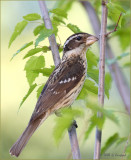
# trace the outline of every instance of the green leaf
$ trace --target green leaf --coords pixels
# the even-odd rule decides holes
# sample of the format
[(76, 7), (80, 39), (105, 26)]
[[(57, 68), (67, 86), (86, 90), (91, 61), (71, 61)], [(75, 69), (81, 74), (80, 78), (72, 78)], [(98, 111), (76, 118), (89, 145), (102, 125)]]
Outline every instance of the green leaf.
[(67, 26), (72, 32), (77, 33), (81, 32), (81, 31), (76, 25), (69, 23)]
[(96, 125), (95, 124), (91, 122), (86, 132), (85, 131), (85, 135), (84, 139), (88, 139), (89, 136), (91, 132), (92, 132)]
[(40, 34), (36, 40), (35, 45), (35, 46), (39, 46), (37, 45), (46, 38), (52, 35), (53, 34), (53, 30), (51, 29), (43, 29), (40, 33)]
[(53, 16), (53, 20), (61, 23), (66, 24), (61, 17), (55, 16)]
[(53, 71), (55, 67), (55, 66), (50, 67), (52, 68), (48, 68), (36, 69), (32, 71), (35, 73), (42, 73), (43, 75), (44, 76), (49, 77)]
[(37, 99), (38, 99), (43, 89), (45, 84), (42, 84), (37, 90)]
[(86, 56), (88, 64), (88, 68), (92, 68), (93, 66), (97, 67), (98, 61), (98, 57), (96, 57), (94, 53), (90, 50), (88, 49), (87, 53), (86, 51)]
[(55, 8), (57, 9), (50, 10), (50, 12), (55, 14), (61, 17), (67, 18), (67, 13), (63, 10), (59, 8)]
[(44, 56), (38, 56), (40, 57), (32, 56), (26, 63), (24, 70), (26, 71), (26, 75), (29, 85), (33, 85), (32, 84), (35, 80), (37, 76), (38, 78), (39, 73), (34, 73), (33, 70), (40, 69), (44, 67), (45, 65), (45, 61)]
[(31, 85), (27, 93), (22, 100), (20, 104), (19, 108), (20, 110), (20, 108), (25, 101), (33, 91), (37, 85), (36, 83), (32, 85)]
[(48, 46), (43, 46), (45, 47), (42, 47), (43, 52), (47, 53), (47, 51), (51, 51), (50, 50)]
[(96, 126), (98, 126), (96, 127), (100, 130), (102, 130), (105, 120), (105, 116), (99, 117), (98, 118), (97, 113), (96, 113), (91, 117), (90, 121)]
[(44, 24), (41, 25), (37, 26), (34, 30), (33, 32), (35, 36), (37, 36), (43, 28), (44, 30), (45, 28)]
[(98, 84), (99, 78), (99, 70), (97, 69), (89, 69), (91, 68), (87, 69), (87, 77), (90, 77), (92, 79)]
[(24, 20), (18, 23), (17, 24), (15, 27), (14, 31), (11, 37), (9, 42), (9, 46), (7, 47), (10, 47), (12, 43), (21, 33), (27, 25), (28, 23), (28, 22)]
[(130, 23), (131, 11), (129, 10), (127, 10), (125, 14), (123, 16), (122, 23), (121, 24), (123, 28), (125, 28), (130, 27)]
[(56, 2), (56, 7), (59, 8), (63, 9), (65, 12), (69, 11), (71, 8), (74, 1), (75, 3), (75, 0), (73, 0), (69, 1), (71, 0), (66, 1), (60, 0)]
[(94, 85), (96, 84), (92, 81), (88, 79), (86, 79), (83, 87), (85, 88), (89, 91), (95, 94), (98, 94), (98, 87)]
[(126, 28), (122, 28), (118, 30), (115, 34), (116, 35), (120, 38), (118, 39), (120, 42), (120, 47), (121, 47), (123, 51), (127, 49), (128, 46), (129, 48), (130, 44), (130, 27)]
[(111, 88), (112, 78), (110, 74), (111, 73), (106, 73), (105, 76), (105, 93), (108, 99), (109, 99), (109, 91)]
[(101, 151), (101, 155), (103, 155), (108, 149), (109, 148), (117, 141), (119, 137), (118, 133), (113, 134), (111, 137), (108, 138), (105, 144), (102, 148)]
[(17, 51), (15, 54), (14, 53), (12, 57), (11, 60), (19, 53), (23, 50), (27, 48), (28, 47), (33, 44), (33, 41), (30, 42), (25, 44), (18, 50)]
[(56, 123), (54, 128), (53, 135), (57, 144), (59, 143), (63, 136), (65, 132), (70, 126), (74, 119), (76, 119), (78, 117), (82, 117), (84, 113), (83, 112), (82, 110), (75, 109), (65, 108), (61, 110), (61, 113), (62, 117), (56, 118)]
[(41, 48), (35, 48), (30, 50), (29, 50), (27, 54), (25, 55), (23, 59), (27, 58), (40, 52), (44, 50)]
[[(118, 21), (118, 19), (121, 13), (121, 12), (126, 13), (124, 9), (119, 5), (111, 2), (109, 2), (108, 4), (107, 2), (108, 14), (108, 15), (112, 21), (113, 20), (116, 24)], [(122, 17), (121, 15), (121, 17), (118, 25), (121, 27)]]
[(36, 13), (31, 13), (33, 14), (28, 14), (25, 16), (23, 16), (24, 19), (28, 21), (33, 21), (41, 19), (41, 16), (40, 15)]
[(116, 116), (114, 115), (114, 111), (105, 109), (99, 106), (97, 105), (99, 104), (91, 103), (88, 98), (88, 100), (87, 100), (86, 98), (86, 107), (91, 109), (93, 112), (94, 113), (101, 112), (103, 115), (104, 116), (111, 120), (117, 124), (118, 124), (118, 120)]
[(121, 137), (117, 140), (116, 145), (117, 146), (118, 146), (122, 143), (126, 141), (127, 141), (128, 137)]
[(82, 99), (83, 99), (87, 98), (88, 92), (88, 90), (84, 87), (83, 87), (80, 93), (77, 98), (77, 100)]

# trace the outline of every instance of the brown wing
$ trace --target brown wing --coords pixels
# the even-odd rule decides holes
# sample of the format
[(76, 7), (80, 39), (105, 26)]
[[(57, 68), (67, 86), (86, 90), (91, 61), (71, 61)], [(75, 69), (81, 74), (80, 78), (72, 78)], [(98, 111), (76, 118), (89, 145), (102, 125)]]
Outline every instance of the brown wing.
[(70, 60), (66, 61), (61, 63), (53, 72), (49, 78), (45, 86), (42, 91), (37, 103), (34, 111), (31, 118), (31, 121), (36, 119), (44, 113), (49, 109), (53, 107), (55, 104), (59, 102), (59, 100), (63, 98), (70, 90), (76, 86), (81, 79), (82, 76), (84, 71), (84, 66), (76, 58), (75, 63)]

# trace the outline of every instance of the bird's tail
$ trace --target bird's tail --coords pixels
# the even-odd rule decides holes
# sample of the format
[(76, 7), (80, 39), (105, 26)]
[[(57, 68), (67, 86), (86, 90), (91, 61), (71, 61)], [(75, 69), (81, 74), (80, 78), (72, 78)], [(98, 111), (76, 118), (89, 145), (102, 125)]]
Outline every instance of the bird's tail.
[(32, 135), (38, 127), (40, 125), (40, 121), (36, 121), (38, 122), (29, 123), (29, 124), (23, 133), (12, 147), (10, 150), (10, 154), (13, 156), (14, 156), (18, 157), (21, 152), (29, 140)]

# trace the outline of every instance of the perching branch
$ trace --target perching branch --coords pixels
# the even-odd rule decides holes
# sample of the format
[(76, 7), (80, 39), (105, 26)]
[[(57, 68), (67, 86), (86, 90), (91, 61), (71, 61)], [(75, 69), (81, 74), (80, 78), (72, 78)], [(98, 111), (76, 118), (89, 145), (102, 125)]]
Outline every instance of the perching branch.
[(74, 120), (73, 124), (71, 126), (68, 130), (69, 137), (70, 139), (71, 148), (73, 155), (72, 153), (73, 159), (81, 159), (79, 146), (77, 138), (76, 128), (78, 127), (75, 120)]
[[(116, 62), (110, 65), (108, 65), (108, 67), (109, 69), (113, 79), (119, 92), (124, 104), (125, 108), (130, 116), (130, 88), (127, 83), (125, 77), (118, 64), (116, 60)], [(94, 31), (97, 37), (98, 35), (99, 37), (100, 29), (100, 22), (98, 17), (94, 9), (90, 3), (91, 2), (85, 1), (81, 1), (81, 2), (85, 9), (88, 15)], [(106, 58), (109, 59), (114, 59), (115, 57), (113, 52), (108, 42), (107, 41), (106, 52)]]
[[(99, 81), (98, 94), (98, 98), (99, 102), (102, 107), (104, 106), (104, 89), (105, 73), (105, 58), (106, 42), (106, 38), (105, 34), (106, 35), (107, 19), (107, 8), (104, 0), (102, 0), (102, 10), (101, 23), (100, 40), (100, 52), (99, 69)], [(101, 147), (101, 143), (102, 131), (97, 128), (96, 129), (95, 145), (94, 154), (94, 159), (100, 159)], [(98, 117), (101, 117), (102, 116), (101, 113), (98, 112)]]
[[(74, 122), (68, 130), (68, 131), (71, 147), (73, 159), (80, 159), (80, 152), (77, 138), (76, 129), (76, 125), (77, 127), (76, 121), (75, 124)], [(49, 41), (52, 52), (53, 57), (55, 65), (56, 67), (60, 62), (60, 58), (57, 44), (56, 41), (54, 33), (53, 36), (52, 34), (49, 38)], [(44, 20), (45, 26), (47, 29), (51, 29), (53, 28), (51, 22), (50, 18), (48, 14), (48, 11), (46, 6), (45, 1), (38, 1), (41, 11), (43, 19)]]

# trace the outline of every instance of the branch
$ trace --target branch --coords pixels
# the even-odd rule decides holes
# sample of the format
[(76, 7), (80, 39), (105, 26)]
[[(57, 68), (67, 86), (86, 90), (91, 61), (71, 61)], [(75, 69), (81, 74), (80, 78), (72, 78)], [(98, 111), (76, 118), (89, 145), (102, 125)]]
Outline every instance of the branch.
[[(116, 60), (116, 62), (110, 65), (108, 65), (108, 67), (118, 90), (124, 104), (125, 108), (130, 116), (130, 88), (127, 83), (125, 77), (118, 64)], [(100, 29), (100, 22), (98, 17), (94, 9), (88, 1), (83, 1), (81, 2), (84, 7), (85, 8), (88, 15), (94, 31), (97, 37), (98, 35), (99, 37)], [(115, 57), (113, 52), (108, 42), (107, 41), (106, 52), (106, 58), (109, 59), (114, 59)]]
[(122, 15), (122, 14), (121, 12), (116, 25), (114, 29), (114, 30), (111, 31), (106, 34), (106, 37), (110, 35), (112, 33), (117, 31), (117, 29), (120, 19)]
[(76, 129), (78, 127), (75, 120), (74, 120), (73, 124), (71, 126), (68, 130), (69, 137), (70, 139), (71, 148), (73, 155), (72, 154), (73, 158), (74, 159), (81, 159), (79, 146), (77, 138)]
[[(104, 0), (102, 2), (102, 12), (101, 23), (100, 40), (100, 52), (99, 69), (99, 83), (98, 94), (98, 98), (99, 102), (102, 107), (104, 106), (104, 89), (105, 73), (105, 56), (106, 42), (106, 38), (105, 34), (106, 35), (107, 19), (107, 8)], [(95, 145), (94, 154), (94, 159), (100, 159), (101, 147), (101, 143), (102, 131), (97, 128), (96, 129)], [(101, 113), (98, 112), (98, 117), (101, 117), (102, 116)]]
[[(76, 129), (76, 125), (77, 127), (76, 121), (74, 124), (73, 122), (71, 126), (69, 130), (68, 128), (68, 132), (70, 140), (70, 141), (72, 152), (73, 159), (80, 159), (80, 152), (77, 138)], [(49, 38), (49, 41), (52, 52), (53, 58), (55, 65), (56, 67), (60, 62), (60, 58), (58, 48), (55, 37), (54, 33), (53, 36), (52, 34)], [(38, 1), (41, 11), (42, 15), (45, 25), (45, 26), (47, 29), (51, 29), (53, 28), (51, 22), (50, 18), (48, 14), (48, 11), (46, 6), (45, 1)]]
[[(58, 49), (55, 37), (54, 33), (53, 36), (52, 34), (49, 38), (48, 37), (51, 48), (53, 57), (53, 59), (56, 67), (60, 62), (60, 58)], [(42, 15), (45, 25), (46, 28), (48, 29), (52, 29), (53, 28), (52, 25), (50, 18), (48, 14), (48, 11), (46, 6), (45, 1), (38, 1), (41, 11)]]

